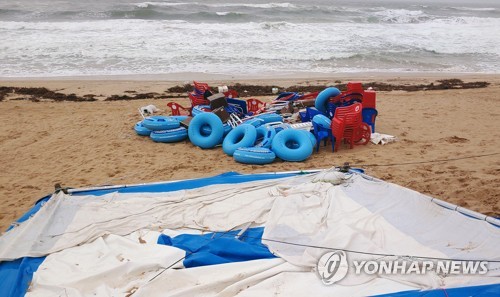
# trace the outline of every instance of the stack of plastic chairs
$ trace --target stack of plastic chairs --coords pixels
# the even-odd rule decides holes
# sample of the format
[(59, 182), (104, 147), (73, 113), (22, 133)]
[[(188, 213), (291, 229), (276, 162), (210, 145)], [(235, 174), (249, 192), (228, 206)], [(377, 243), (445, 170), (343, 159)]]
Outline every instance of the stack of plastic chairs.
[(191, 110), (194, 106), (203, 105), (208, 105), (211, 103), (205, 98), (205, 94), (207, 91), (210, 92), (210, 88), (207, 83), (202, 83), (194, 81), (193, 82), (194, 86), (194, 90), (188, 94), (191, 104)]
[[(354, 104), (346, 107), (339, 107), (335, 109), (335, 113), (334, 117), (343, 122), (344, 126), (344, 129), (342, 137), (343, 140), (350, 144), (350, 148), (352, 149), (355, 143), (360, 141), (364, 141), (363, 144), (366, 144), (369, 140), (369, 135), (367, 136), (365, 132), (367, 127), (362, 127), (363, 125), (367, 125), (362, 122), (362, 106), (359, 102)], [(368, 132), (370, 129), (368, 126)], [(368, 139), (365, 138), (368, 137)]]
[(333, 151), (338, 151), (338, 149), (343, 138), (345, 126), (343, 121), (339, 119), (334, 117), (332, 120), (331, 124), (332, 144)]
[(193, 81), (194, 87), (194, 92), (203, 94), (207, 91), (210, 91), (210, 88), (207, 83), (203, 83), (195, 81)]

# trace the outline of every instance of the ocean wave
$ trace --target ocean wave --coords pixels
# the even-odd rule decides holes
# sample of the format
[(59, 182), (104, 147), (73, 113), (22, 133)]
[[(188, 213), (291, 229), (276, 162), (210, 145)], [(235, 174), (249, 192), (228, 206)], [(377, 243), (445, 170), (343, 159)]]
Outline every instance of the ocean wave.
[(134, 3), (133, 5), (139, 8), (148, 8), (154, 6), (166, 6), (164, 7), (171, 6), (177, 6), (192, 5), (195, 3), (179, 2), (141, 2), (139, 3)]
[(183, 6), (187, 5), (192, 6), (203, 6), (216, 8), (225, 7), (237, 7), (260, 8), (265, 9), (280, 8), (291, 8), (295, 9), (299, 7), (295, 4), (289, 3), (273, 3), (275, 2), (258, 4), (259, 3), (222, 3), (218, 4), (216, 3), (194, 2), (161, 2), (149, 1), (147, 2), (133, 3), (137, 7), (144, 8), (154, 6)]
[(420, 10), (395, 9), (388, 9), (379, 11), (373, 13), (373, 17), (374, 16), (378, 17), (381, 22), (402, 24), (426, 22), (435, 18)]
[(228, 3), (214, 4), (202, 3), (194, 2), (197, 4), (202, 4), (211, 7), (237, 7), (258, 8), (266, 9), (279, 8), (290, 8), (295, 9), (300, 7), (294, 4), (285, 2), (286, 3), (277, 3), (273, 2), (269, 3)]
[(465, 11), (497, 11), (497, 9), (495, 8), (488, 8), (470, 7), (450, 7), (448, 8), (452, 10)]
[[(170, 12), (169, 17), (183, 16), (184, 21), (165, 20), (163, 15), (159, 20), (141, 19), (119, 19), (117, 15), (111, 19), (96, 20), (32, 21), (0, 21), (0, 34), (3, 42), (0, 54), (4, 57), (0, 75), (16, 75), (39, 73), (46, 75), (57, 73), (89, 74), (161, 73), (170, 73), (178, 71), (211, 72), (217, 71), (221, 73), (300, 70), (309, 71), (335, 71), (339, 69), (385, 69), (389, 70), (408, 69), (439, 71), (452, 69), (453, 65), (460, 65), (470, 72), (489, 71), (500, 71), (500, 41), (483, 32), (500, 25), (499, 18), (457, 17), (440, 18), (412, 25), (394, 25), (380, 20), (390, 14), (376, 16), (378, 23), (349, 23), (344, 20), (338, 22), (270, 21), (255, 18), (254, 14), (232, 15), (232, 9), (218, 9), (207, 12), (194, 11)], [(364, 17), (375, 12), (364, 9)], [(145, 13), (152, 8), (136, 8)], [(124, 9), (119, 15), (126, 14)]]
[(469, 17), (463, 16), (465, 17), (452, 17), (437, 19), (436, 19), (431, 22), (438, 24), (453, 24), (476, 25), (481, 25), (485, 27), (486, 28), (490, 28), (499, 27), (500, 25), (500, 18), (486, 17)]
[(286, 27), (291, 25), (290, 23), (286, 22), (263, 22), (265, 23), (260, 23), (260, 28), (267, 30), (277, 30), (282, 29)]

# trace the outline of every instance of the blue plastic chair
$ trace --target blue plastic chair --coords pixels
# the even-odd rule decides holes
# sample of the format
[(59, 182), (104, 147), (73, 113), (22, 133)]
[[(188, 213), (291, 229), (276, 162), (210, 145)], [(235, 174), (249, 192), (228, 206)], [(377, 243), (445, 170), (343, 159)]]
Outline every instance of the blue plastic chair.
[(375, 120), (378, 114), (378, 112), (376, 109), (372, 108), (363, 108), (362, 111), (362, 117), (363, 121), (371, 127), (371, 132), (374, 133), (375, 131)]
[(316, 152), (319, 152), (319, 148), (321, 140), (324, 140), (324, 146), (326, 146), (327, 140), (330, 140), (332, 144), (332, 151), (334, 150), (334, 146), (335, 142), (334, 142), (332, 133), (331, 129), (329, 129), (325, 128), (313, 121), (312, 123), (313, 125), (313, 133), (316, 139)]

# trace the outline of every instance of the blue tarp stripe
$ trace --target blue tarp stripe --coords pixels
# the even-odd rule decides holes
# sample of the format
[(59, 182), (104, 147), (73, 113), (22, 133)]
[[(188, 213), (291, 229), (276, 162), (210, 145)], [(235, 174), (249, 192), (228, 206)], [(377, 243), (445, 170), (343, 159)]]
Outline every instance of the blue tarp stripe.
[(45, 257), (30, 258), (26, 257), (17, 260), (5, 262), (0, 262), (0, 296), (24, 296), (31, 282), (33, 274), (38, 268), (40, 264), (44, 261)]
[(187, 234), (183, 234), (172, 237), (163, 234), (159, 236), (157, 243), (176, 247), (186, 251), (186, 256), (183, 262), (184, 267), (188, 268), (202, 266), (227, 263), (247, 261), (261, 259), (276, 258), (266, 246), (262, 244), (261, 240), (264, 229), (263, 227), (249, 229), (237, 239), (236, 237), (241, 230), (236, 230), (228, 232), (217, 232), (200, 235)]
[(162, 183), (146, 185), (128, 186), (123, 188), (104, 190), (93, 190), (74, 193), (73, 195), (94, 195), (98, 196), (114, 192), (126, 193), (149, 192), (167, 192), (188, 189), (192, 189), (217, 184), (232, 184), (260, 180), (267, 180), (295, 176), (298, 174), (292, 173), (268, 174), (240, 174), (236, 172), (228, 172), (223, 174), (211, 177), (191, 180), (186, 180), (168, 183)]

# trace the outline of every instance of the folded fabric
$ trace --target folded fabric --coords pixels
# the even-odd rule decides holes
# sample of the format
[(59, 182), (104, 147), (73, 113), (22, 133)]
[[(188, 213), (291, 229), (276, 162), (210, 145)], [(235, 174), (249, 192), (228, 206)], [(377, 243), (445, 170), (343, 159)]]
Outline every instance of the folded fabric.
[(391, 142), (394, 142), (398, 139), (394, 136), (385, 134), (377, 133), (372, 133), (370, 139), (371, 142), (375, 144), (380, 144), (384, 145)]
[(183, 263), (185, 267), (194, 267), (218, 264), (226, 263), (247, 261), (261, 259), (276, 258), (261, 242), (264, 227), (248, 229), (245, 233), (238, 237), (240, 230), (236, 230), (228, 232), (218, 232), (201, 235), (184, 234), (173, 237), (163, 234), (158, 239), (158, 244), (162, 244), (176, 247), (186, 251), (186, 256)]

